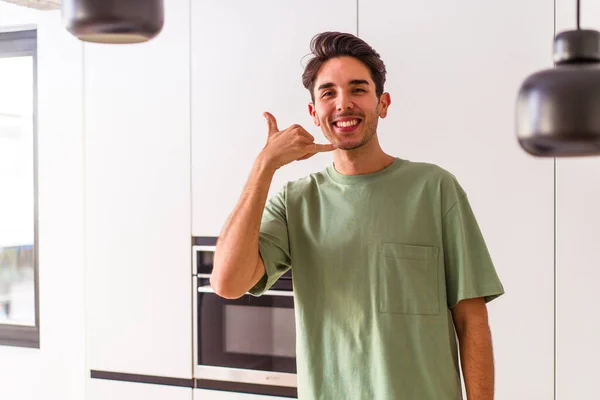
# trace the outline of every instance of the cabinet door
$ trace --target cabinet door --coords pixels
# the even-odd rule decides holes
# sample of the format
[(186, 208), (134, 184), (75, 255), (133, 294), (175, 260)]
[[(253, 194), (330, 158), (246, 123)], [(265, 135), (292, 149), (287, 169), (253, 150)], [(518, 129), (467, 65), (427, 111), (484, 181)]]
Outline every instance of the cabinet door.
[(233, 392), (211, 390), (199, 389), (195, 389), (193, 392), (193, 400), (291, 400), (287, 396), (286, 398), (271, 396), (250, 394)]
[(557, 362), (557, 399), (588, 398), (597, 391), (596, 383), (599, 371), (597, 363), (600, 352), (600, 315), (597, 304), (597, 288), (600, 281), (600, 257), (598, 257), (598, 247), (600, 220), (600, 178), (600, 159), (571, 160), (561, 159), (557, 160), (557, 209), (556, 213), (557, 251), (557, 346), (556, 350)]
[(86, 400), (130, 400), (134, 399), (139, 400), (192, 400), (192, 394), (193, 390), (190, 388), (128, 382), (94, 379), (90, 379), (87, 385), (87, 393)]
[(486, 2), (475, 1), (449, 2), (441, 0), (414, 1), (402, 0), (374, 0), (359, 8), (359, 34), (380, 53), (388, 68), (387, 90), (391, 93), (392, 101), (388, 117), (380, 122), (379, 135), (383, 148), (391, 154), (417, 161), (432, 162), (453, 172), (466, 190), (507, 294), (488, 305), (496, 368), (496, 392), (499, 399), (525, 398), (539, 400), (551, 399), (553, 394), (553, 314), (554, 292), (553, 267), (553, 161), (534, 159), (521, 150), (515, 136), (514, 107), (520, 83), (532, 72), (551, 65), (551, 44), (553, 33), (553, 3), (545, 0)]
[[(328, 29), (356, 33), (357, 2), (353, 0), (333, 0), (327, 1), (309, 0), (298, 2), (271, 0), (258, 0), (250, 2), (242, 0), (206, 0), (192, 3), (192, 136), (193, 234), (197, 236), (218, 236), (227, 217), (236, 204), (255, 158), (267, 141), (267, 125), (261, 113), (268, 110), (276, 117), (280, 130), (299, 123), (312, 134), (318, 143), (327, 143), (319, 128), (314, 126), (308, 112), (309, 93), (302, 85), (303, 59), (310, 51), (309, 42), (315, 34)], [(277, 172), (271, 186), (270, 196), (286, 182), (320, 170), (332, 160), (330, 154), (326, 153), (285, 166)]]
[(87, 333), (89, 349), (89, 365), (90, 369), (184, 378), (191, 378), (192, 354), (190, 216), (190, 126), (189, 103), (190, 70), (189, 47), (189, 0), (172, 0), (165, 3), (165, 26), (160, 35), (148, 43), (133, 45), (85, 44), (85, 79), (84, 98), (85, 114), (87, 315)]
[[(598, 252), (600, 233), (600, 157), (571, 159), (557, 158), (556, 199), (556, 235), (557, 315), (556, 334), (557, 400), (597, 397), (598, 359), (600, 352), (600, 314), (598, 310), (596, 294), (600, 280), (600, 259)], [(557, 32), (576, 28), (576, 1), (558, 0), (557, 5)], [(600, 29), (600, 4), (596, 2), (581, 2), (581, 26), (585, 29)]]

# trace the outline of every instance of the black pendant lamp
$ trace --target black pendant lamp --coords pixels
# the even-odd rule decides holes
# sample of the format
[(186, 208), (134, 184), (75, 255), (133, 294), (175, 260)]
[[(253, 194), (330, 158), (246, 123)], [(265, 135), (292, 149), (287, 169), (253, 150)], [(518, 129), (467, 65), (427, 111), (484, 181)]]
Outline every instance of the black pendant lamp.
[(522, 148), (531, 155), (539, 157), (571, 157), (600, 155), (600, 31), (580, 29), (580, 1), (577, 0), (577, 29), (559, 33), (554, 40), (554, 59), (555, 67), (532, 74), (523, 82), (518, 95), (516, 109), (516, 124), (518, 140)]
[(161, 32), (164, 22), (164, 7), (163, 0), (62, 0), (62, 14), (63, 22), (67, 30), (76, 37), (83, 41), (101, 43), (116, 43), (116, 44), (145, 42), (153, 38)]

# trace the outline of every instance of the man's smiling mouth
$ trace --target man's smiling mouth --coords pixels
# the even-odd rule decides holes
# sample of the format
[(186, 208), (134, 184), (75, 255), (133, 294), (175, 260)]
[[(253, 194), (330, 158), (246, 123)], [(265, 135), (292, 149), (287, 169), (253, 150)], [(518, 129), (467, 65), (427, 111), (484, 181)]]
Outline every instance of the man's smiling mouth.
[(349, 127), (356, 125), (361, 121), (357, 119), (351, 119), (349, 120), (341, 120), (334, 122), (334, 125), (338, 127), (344, 128)]

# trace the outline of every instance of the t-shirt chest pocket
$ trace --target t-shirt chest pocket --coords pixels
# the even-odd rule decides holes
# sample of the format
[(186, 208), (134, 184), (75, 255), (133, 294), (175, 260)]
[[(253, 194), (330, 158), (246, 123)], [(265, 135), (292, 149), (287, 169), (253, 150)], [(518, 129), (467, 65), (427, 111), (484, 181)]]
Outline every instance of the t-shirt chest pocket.
[(385, 242), (382, 245), (378, 284), (379, 311), (383, 313), (412, 314), (439, 314), (438, 261), (438, 248), (433, 246), (422, 246)]

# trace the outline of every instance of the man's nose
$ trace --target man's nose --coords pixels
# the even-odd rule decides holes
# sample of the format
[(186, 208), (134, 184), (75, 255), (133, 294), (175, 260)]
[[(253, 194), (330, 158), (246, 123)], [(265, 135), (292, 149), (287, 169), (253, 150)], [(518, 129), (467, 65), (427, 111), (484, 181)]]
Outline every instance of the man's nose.
[(337, 105), (336, 107), (338, 111), (342, 111), (346, 109), (350, 109), (353, 108), (353, 104), (351, 99), (349, 96), (343, 95), (339, 95), (338, 98)]

